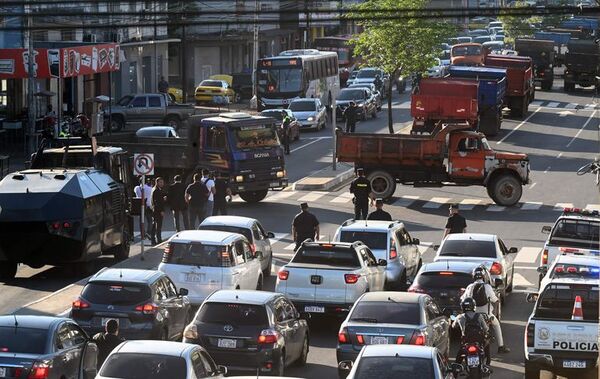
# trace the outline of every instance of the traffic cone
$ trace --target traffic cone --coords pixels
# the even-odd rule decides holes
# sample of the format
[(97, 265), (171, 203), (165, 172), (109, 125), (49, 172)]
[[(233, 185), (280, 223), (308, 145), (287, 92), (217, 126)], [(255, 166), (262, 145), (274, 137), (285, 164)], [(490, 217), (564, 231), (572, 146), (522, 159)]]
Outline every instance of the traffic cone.
[(583, 320), (582, 302), (581, 297), (582, 296), (576, 296), (575, 299), (574, 306), (572, 314), (572, 320)]

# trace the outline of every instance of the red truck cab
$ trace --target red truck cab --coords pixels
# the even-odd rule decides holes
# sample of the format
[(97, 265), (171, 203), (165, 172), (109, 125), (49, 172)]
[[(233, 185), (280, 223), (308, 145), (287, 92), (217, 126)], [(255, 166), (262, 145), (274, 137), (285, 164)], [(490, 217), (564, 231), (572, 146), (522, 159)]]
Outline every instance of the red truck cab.
[(463, 43), (452, 46), (451, 51), (451, 65), (476, 66), (484, 66), (485, 52), (482, 44), (476, 43)]

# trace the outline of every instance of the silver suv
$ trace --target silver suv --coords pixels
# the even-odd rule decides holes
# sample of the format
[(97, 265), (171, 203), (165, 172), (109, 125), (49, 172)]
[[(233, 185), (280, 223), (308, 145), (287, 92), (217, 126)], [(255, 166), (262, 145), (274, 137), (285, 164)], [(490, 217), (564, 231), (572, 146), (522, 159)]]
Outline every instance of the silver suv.
[(347, 242), (361, 241), (368, 246), (377, 259), (383, 259), (387, 261), (386, 274), (386, 289), (406, 289), (407, 283), (407, 278), (414, 278), (422, 264), (420, 253), (418, 247), (420, 243), (419, 239), (411, 237), (401, 221), (368, 221), (351, 219), (344, 222), (335, 233), (334, 241)]

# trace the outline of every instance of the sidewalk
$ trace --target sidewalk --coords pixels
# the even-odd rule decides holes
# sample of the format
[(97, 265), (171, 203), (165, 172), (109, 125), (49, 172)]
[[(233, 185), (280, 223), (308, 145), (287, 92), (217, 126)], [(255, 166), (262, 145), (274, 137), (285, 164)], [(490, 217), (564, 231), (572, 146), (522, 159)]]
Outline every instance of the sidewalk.
[(337, 170), (334, 171), (331, 166), (330, 166), (300, 180), (295, 183), (292, 189), (294, 190), (307, 191), (313, 191), (317, 190), (322, 191), (328, 191), (343, 183), (354, 176), (354, 166), (347, 163), (337, 163)]

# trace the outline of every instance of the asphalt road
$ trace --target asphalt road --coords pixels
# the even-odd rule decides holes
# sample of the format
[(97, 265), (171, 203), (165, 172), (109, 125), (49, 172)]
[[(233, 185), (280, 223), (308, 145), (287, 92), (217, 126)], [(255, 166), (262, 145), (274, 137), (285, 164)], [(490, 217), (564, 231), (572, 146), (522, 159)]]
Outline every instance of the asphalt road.
[[(524, 190), (521, 203), (514, 207), (506, 208), (494, 206), (482, 187), (418, 188), (399, 186), (391, 202), (386, 207), (393, 217), (404, 221), (411, 234), (422, 241), (423, 262), (430, 262), (433, 256), (432, 244), (439, 244), (447, 213), (447, 202), (458, 202), (463, 204), (462, 214), (466, 217), (469, 231), (499, 234), (508, 246), (519, 248), (515, 273), (515, 291), (508, 297), (503, 309), (503, 324), (504, 337), (513, 352), (500, 356), (495, 354), (493, 360), (494, 378), (521, 378), (523, 373), (523, 333), (526, 321), (532, 307), (524, 301), (525, 294), (537, 281), (536, 266), (546, 236), (540, 232), (542, 225), (551, 225), (560, 213), (558, 209), (570, 205), (600, 209), (600, 199), (592, 175), (576, 176), (575, 171), (599, 154), (600, 105), (594, 103), (591, 90), (579, 90), (568, 95), (562, 92), (562, 82), (556, 81), (552, 92), (537, 91), (535, 100), (525, 120), (505, 116), (501, 134), (491, 140), (492, 148), (530, 154), (532, 182)], [(274, 271), (291, 258), (290, 222), (299, 209), (298, 204), (306, 200), (320, 221), (322, 238), (331, 238), (339, 224), (352, 216), (352, 203), (346, 194), (349, 188), (345, 185), (332, 192), (309, 192), (287, 191), (272, 193), (260, 204), (246, 204), (237, 199), (230, 205), (230, 213), (258, 218), (268, 230), (277, 234), (273, 242), (276, 257)], [(65, 269), (46, 267), (36, 270), (21, 266), (14, 282), (0, 286), (0, 313), (9, 313), (29, 302), (41, 298), (83, 277), (70, 277)], [(339, 323), (335, 321), (311, 320), (311, 347), (308, 365), (304, 368), (290, 368), (287, 375), (308, 378), (331, 378), (336, 376), (335, 347)], [(300, 140), (292, 145), (292, 153), (286, 162), (289, 177), (292, 183), (331, 164), (332, 145), (331, 128), (319, 132), (303, 133)], [(408, 93), (393, 98), (394, 128), (398, 131), (409, 123)], [(359, 124), (357, 132), (387, 132), (387, 119), (385, 109), (377, 119), (370, 119)], [(174, 228), (168, 219), (164, 226), (165, 236)], [(113, 259), (105, 258), (98, 265), (112, 265)], [(274, 288), (274, 277), (265, 284), (267, 289)], [(140, 246), (134, 246), (134, 254)]]

